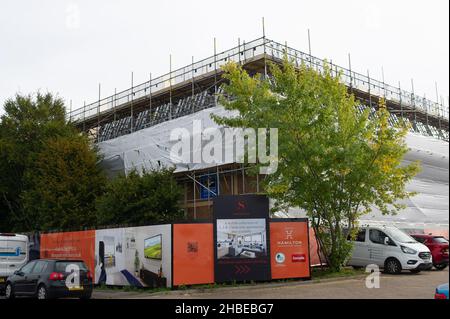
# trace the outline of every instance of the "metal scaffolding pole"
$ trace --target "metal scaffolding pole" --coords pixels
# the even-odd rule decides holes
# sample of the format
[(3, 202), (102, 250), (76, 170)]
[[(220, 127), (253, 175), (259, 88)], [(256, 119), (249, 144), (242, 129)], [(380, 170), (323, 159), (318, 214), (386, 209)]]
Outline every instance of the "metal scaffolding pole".
[(371, 92), (371, 88), (370, 77), (369, 70), (367, 70), (368, 83), (368, 87), (369, 101), (369, 107), (372, 108), (372, 103)]
[(242, 178), (242, 194), (245, 194), (245, 177), (244, 166), (245, 165), (241, 164)]
[(414, 112), (414, 120), (415, 126), (417, 122), (416, 105), (414, 89), (414, 82), (412, 78), (411, 81), (411, 85), (412, 89), (411, 98), (413, 106)]
[(241, 47), (240, 49), (241, 45), (240, 42), (240, 38), (238, 38), (238, 59), (240, 66), (241, 64)]
[(219, 167), (220, 166), (216, 165), (216, 170), (217, 186), (217, 192), (216, 196), (218, 196), (220, 193), (220, 176)]
[(439, 101), (438, 86), (436, 80), (435, 82), (436, 98), (436, 105), (438, 109), (438, 114), (439, 128), (441, 131), (441, 118), (443, 115), (441, 111), (441, 107), (440, 106)]
[(245, 48), (245, 39), (243, 42), (243, 47), (244, 59), (244, 63), (243, 61), (244, 65), (246, 61)]
[(264, 79), (268, 78), (267, 77), (267, 66), (266, 49), (266, 43), (265, 26), (265, 20), (263, 16), (262, 18), (262, 24), (263, 38), (263, 42), (264, 60)]
[(70, 104), (69, 109), (69, 122), (71, 122), (72, 110), (72, 99), (70, 99), (70, 101), (69, 106)]
[(152, 74), (150, 71), (149, 78), (149, 111), (151, 117), (152, 107)]
[(192, 74), (191, 79), (191, 95), (193, 99), (195, 92), (195, 83), (194, 76), (195, 78), (194, 69), (194, 56), (192, 56), (191, 61), (191, 76)]
[(172, 56), (170, 53), (169, 58), (169, 119), (172, 119)]
[(130, 129), (132, 133), (134, 130), (134, 122), (133, 105), (134, 95), (133, 91), (134, 85), (134, 75), (132, 71), (131, 74), (131, 105), (130, 109), (131, 123)]
[(84, 100), (83, 109), (83, 132), (86, 132), (86, 125), (85, 118), (86, 118), (85, 111), (86, 107), (86, 103)]
[(197, 217), (196, 212), (196, 186), (195, 171), (193, 174), (193, 206), (194, 216), (194, 220), (198, 219), (195, 217)]
[(97, 129), (96, 136), (97, 142), (99, 141), (100, 125), (100, 108), (101, 90), (101, 85), (99, 82), (98, 89), (98, 99), (97, 116)]
[(402, 119), (404, 120), (403, 107), (402, 100), (402, 96), (401, 85), (400, 81), (398, 82), (399, 88), (399, 100), (401, 112)]
[(114, 97), (113, 101), (114, 99), (113, 106), (113, 113), (114, 123), (117, 119), (116, 111), (117, 97), (117, 88), (115, 88), (114, 91)]
[(310, 66), (312, 69), (312, 56), (311, 43), (310, 30), (308, 27), (307, 31), (308, 37), (308, 49), (310, 62)]
[(256, 176), (256, 190), (258, 194), (260, 192), (259, 181), (259, 173), (257, 173)]
[(216, 39), (214, 36), (214, 105), (217, 105), (217, 56)]

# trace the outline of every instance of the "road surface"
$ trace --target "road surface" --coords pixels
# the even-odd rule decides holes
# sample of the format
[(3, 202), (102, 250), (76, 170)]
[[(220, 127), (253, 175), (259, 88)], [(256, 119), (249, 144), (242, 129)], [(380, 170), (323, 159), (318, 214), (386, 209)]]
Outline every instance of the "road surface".
[(199, 290), (172, 291), (152, 294), (144, 292), (128, 292), (113, 290), (95, 290), (93, 298), (107, 299), (111, 298), (130, 299), (162, 299), (166, 298), (187, 299), (233, 299), (237, 298), (264, 299), (282, 299), (286, 298), (293, 299), (361, 299), (382, 299), (399, 298), (428, 299), (433, 298), (436, 286), (448, 282), (449, 278), (448, 268), (443, 271), (426, 271), (416, 274), (405, 272), (399, 275), (380, 274), (380, 288), (367, 289), (366, 284), (366, 278), (361, 276), (353, 278), (345, 278), (306, 282), (293, 282), (282, 284), (264, 284), (249, 286), (218, 288)]

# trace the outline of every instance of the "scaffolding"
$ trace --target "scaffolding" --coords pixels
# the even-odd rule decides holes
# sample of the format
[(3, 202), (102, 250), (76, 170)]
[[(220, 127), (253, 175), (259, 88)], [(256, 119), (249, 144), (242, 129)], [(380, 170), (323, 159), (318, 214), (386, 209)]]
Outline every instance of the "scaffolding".
[(196, 112), (202, 109), (217, 105), (217, 98), (220, 93), (220, 86), (223, 81), (221, 67), (231, 61), (241, 64), (250, 74), (262, 73), (266, 75), (268, 60), (279, 64), (285, 55), (297, 66), (304, 64), (323, 73), (326, 63), (334, 76), (340, 75), (342, 81), (362, 104), (370, 108), (377, 108), (380, 99), (384, 98), (388, 109), (392, 115), (392, 121), (398, 120), (398, 116), (405, 118), (407, 122), (411, 122), (412, 131), (417, 133), (442, 139), (448, 141), (449, 119), (448, 106), (425, 98), (391, 85), (354, 71), (350, 68), (345, 68), (292, 48), (264, 37), (242, 44), (220, 53), (215, 52), (213, 56), (191, 64), (163, 75), (140, 84), (102, 99), (74, 110), (68, 111), (68, 117), (77, 127), (90, 134), (95, 142), (100, 142), (126, 134), (175, 118)]
[[(150, 73), (149, 80), (138, 85), (134, 85), (132, 76), (131, 88), (100, 99), (100, 85), (98, 101), (70, 111), (67, 116), (77, 127), (89, 134), (94, 142), (100, 143), (210, 108), (218, 106), (218, 97), (223, 93), (220, 86), (224, 83), (221, 67), (231, 61), (238, 63), (251, 75), (262, 74), (270, 77), (267, 66), (269, 62), (281, 63), (285, 54), (298, 68), (301, 64), (315, 69), (319, 72), (323, 72), (327, 64), (333, 75), (339, 75), (342, 81), (359, 101), (358, 112), (364, 112), (369, 109), (369, 118), (376, 116), (379, 100), (383, 97), (390, 113), (389, 124), (394, 125), (402, 121), (408, 123), (411, 131), (423, 135), (449, 141), (448, 108), (441, 103), (431, 101), (397, 87), (388, 85), (383, 81), (378, 81), (366, 75), (352, 71), (349, 60), (349, 68), (344, 68), (315, 57), (310, 53), (304, 53), (264, 37), (246, 43), (239, 41), (236, 47), (219, 53), (215, 52), (213, 56), (196, 62), (179, 69), (172, 71), (154, 79)], [(264, 180), (264, 175), (251, 176), (246, 173), (249, 167), (236, 163), (176, 173), (176, 177), (184, 189), (183, 205), (188, 219), (211, 218), (212, 198), (218, 195), (231, 194), (252, 194), (260, 192), (260, 183)], [(210, 177), (215, 178), (216, 188), (212, 190), (204, 180)]]

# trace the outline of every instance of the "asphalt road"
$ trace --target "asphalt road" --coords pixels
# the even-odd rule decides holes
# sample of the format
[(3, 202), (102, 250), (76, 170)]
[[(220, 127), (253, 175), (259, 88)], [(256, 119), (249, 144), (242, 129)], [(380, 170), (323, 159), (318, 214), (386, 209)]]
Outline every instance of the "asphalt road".
[(380, 288), (367, 289), (366, 284), (366, 278), (361, 276), (353, 278), (345, 278), (306, 282), (292, 282), (284, 284), (267, 284), (244, 287), (233, 287), (198, 290), (173, 291), (153, 294), (145, 293), (108, 290), (95, 290), (93, 297), (103, 299), (115, 298), (126, 299), (163, 299), (167, 298), (186, 299), (233, 299), (240, 298), (263, 299), (357, 299), (388, 299), (395, 298), (418, 299), (433, 299), (436, 286), (449, 282), (448, 268), (443, 271), (426, 271), (416, 274), (405, 272), (399, 275), (380, 274)]

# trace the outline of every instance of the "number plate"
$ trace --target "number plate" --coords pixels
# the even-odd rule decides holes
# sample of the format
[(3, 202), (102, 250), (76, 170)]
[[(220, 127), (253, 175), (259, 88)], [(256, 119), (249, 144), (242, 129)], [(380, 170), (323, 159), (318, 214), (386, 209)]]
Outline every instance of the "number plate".
[(5, 278), (1, 277), (0, 278), (0, 283), (4, 283), (5, 282)]
[(81, 285), (80, 287), (69, 287), (69, 291), (82, 291), (84, 289)]

